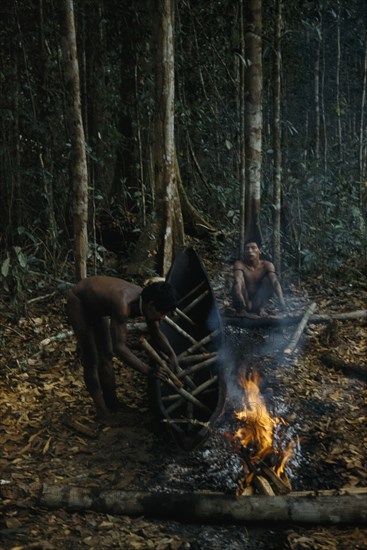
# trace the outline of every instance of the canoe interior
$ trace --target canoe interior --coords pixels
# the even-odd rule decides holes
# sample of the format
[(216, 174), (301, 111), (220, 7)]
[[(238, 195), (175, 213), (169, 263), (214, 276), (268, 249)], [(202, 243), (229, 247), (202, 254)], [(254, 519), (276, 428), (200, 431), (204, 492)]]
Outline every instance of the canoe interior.
[[(223, 409), (225, 397), (225, 387), (221, 376), (220, 355), (223, 339), (223, 326), (221, 317), (209, 280), (202, 262), (193, 248), (186, 248), (177, 255), (166, 279), (176, 290), (179, 300), (179, 309), (184, 315), (173, 314), (169, 317), (196, 342), (217, 331), (217, 335), (198, 349), (188, 353), (193, 344), (189, 337), (180, 333), (176, 328), (169, 325), (167, 321), (161, 321), (160, 329), (165, 334), (179, 359), (180, 367), (188, 373), (188, 379), (180, 375), (184, 385), (184, 389), (192, 393), (203, 384), (207, 384), (207, 388), (199, 392), (197, 398), (204, 405), (205, 409), (182, 398), (169, 386), (154, 378), (150, 385), (150, 400), (155, 414), (170, 432), (180, 447), (189, 450), (197, 446), (210, 435), (211, 427)], [(209, 354), (217, 351), (219, 357), (210, 364), (194, 372), (188, 370), (205, 359), (194, 359), (193, 355)], [(186, 354), (186, 361), (181, 357)], [(186, 320), (185, 315), (192, 321)]]

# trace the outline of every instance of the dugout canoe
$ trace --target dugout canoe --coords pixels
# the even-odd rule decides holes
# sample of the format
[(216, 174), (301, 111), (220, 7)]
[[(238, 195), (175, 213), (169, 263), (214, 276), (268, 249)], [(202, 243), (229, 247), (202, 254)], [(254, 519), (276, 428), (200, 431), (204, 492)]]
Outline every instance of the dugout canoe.
[(194, 249), (190, 247), (182, 250), (176, 257), (166, 279), (176, 290), (178, 297), (178, 308), (174, 314), (170, 315), (160, 323), (161, 330), (165, 334), (179, 359), (180, 371), (177, 375), (183, 383), (183, 389), (195, 399), (189, 400), (176, 392), (174, 388), (155, 378), (150, 381), (149, 394), (154, 416), (160, 425), (165, 427), (179, 446), (186, 450), (191, 450), (199, 445), (209, 437), (215, 422), (222, 411), (225, 399), (225, 387), (221, 371), (220, 354), (223, 343), (223, 324), (217, 303), (203, 263)]

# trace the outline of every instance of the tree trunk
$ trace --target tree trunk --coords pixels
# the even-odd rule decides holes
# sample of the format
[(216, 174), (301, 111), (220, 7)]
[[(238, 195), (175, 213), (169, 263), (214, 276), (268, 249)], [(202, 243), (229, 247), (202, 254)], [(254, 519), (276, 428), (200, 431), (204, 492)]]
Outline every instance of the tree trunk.
[(64, 26), (62, 44), (65, 69), (65, 87), (66, 91), (68, 123), (71, 141), (72, 160), (73, 212), (75, 271), (76, 280), (87, 277), (87, 262), (88, 240), (87, 228), (88, 216), (88, 183), (84, 131), (83, 127), (80, 94), (79, 69), (77, 53), (73, 0), (64, 0), (63, 6), (64, 12), (63, 22)]
[(274, 146), (273, 145), (274, 153), (273, 190), (273, 259), (277, 273), (280, 277), (281, 269), (281, 166), (282, 162), (281, 149), (281, 38), (282, 16), (282, 0), (276, 0), (275, 10), (276, 14), (274, 49)]
[(342, 133), (341, 112), (340, 89), (341, 84), (340, 83), (341, 57), (341, 28), (340, 15), (341, 9), (340, 4), (338, 0), (337, 5), (337, 34), (336, 38), (337, 44), (336, 52), (337, 50), (336, 69), (336, 105), (337, 127), (338, 158), (338, 172), (339, 176), (341, 175), (342, 161)]
[(236, 496), (216, 493), (200, 494), (187, 493), (183, 494), (154, 493), (112, 490), (106, 490), (95, 487), (91, 488), (43, 485), (39, 504), (52, 508), (60, 507), (73, 510), (91, 510), (111, 514), (152, 517), (182, 521), (207, 521), (249, 523), (251, 522), (265, 524), (272, 522), (287, 524), (331, 524), (335, 525), (364, 523), (367, 518), (367, 500), (364, 494), (312, 496)]
[(320, 130), (321, 126), (320, 111), (320, 70), (321, 48), (321, 22), (322, 20), (320, 16), (320, 33), (316, 36), (317, 41), (317, 45), (315, 62), (314, 75), (314, 87), (315, 109), (315, 157), (318, 169), (320, 165)]
[(247, 67), (245, 74), (245, 81), (246, 99), (245, 103), (246, 145), (246, 180), (248, 192), (246, 199), (246, 238), (252, 238), (261, 242), (260, 217), (262, 146), (262, 37), (262, 0), (248, 0), (245, 4), (245, 42)]
[(322, 66), (321, 70), (320, 97), (321, 119), (322, 123), (323, 141), (323, 171), (325, 176), (327, 174), (328, 164), (328, 140), (326, 119), (325, 100), (325, 75), (326, 71), (325, 54), (324, 24), (324, 7), (322, 2), (320, 10), (320, 29), (321, 35), (320, 39), (321, 45), (321, 54)]
[(176, 180), (175, 163), (174, 114), (174, 0), (160, 0), (156, 23), (156, 55), (155, 62), (156, 74), (155, 97), (156, 106), (155, 121), (155, 131), (154, 166), (156, 195), (157, 199), (156, 211), (162, 239), (159, 252), (160, 260), (160, 271), (165, 277), (171, 265), (176, 252), (184, 243), (183, 221)]
[(366, 139), (367, 131), (366, 133), (365, 114), (366, 103), (367, 83), (367, 34), (366, 32), (365, 43), (364, 68), (363, 75), (363, 83), (361, 103), (361, 113), (359, 133), (359, 171), (361, 186), (361, 195), (360, 204), (363, 211), (363, 184), (366, 178), (366, 154), (367, 148), (366, 143)]
[[(156, 203), (155, 207), (156, 221), (147, 227), (139, 241), (129, 267), (129, 273), (142, 271), (139, 261), (143, 254), (145, 259), (145, 268), (164, 276), (166, 275), (178, 250), (184, 245), (184, 238), (183, 219), (176, 178), (175, 163), (174, 116), (174, 46), (173, 42), (174, 24), (174, 0), (159, 0), (155, 16), (155, 45), (156, 49), (155, 62), (155, 104), (154, 147), (153, 154)], [(147, 234), (155, 243), (154, 249), (150, 257), (150, 261), (146, 262), (146, 251), (142, 248), (147, 242)]]
[(244, 0), (240, 0), (240, 56), (238, 65), (239, 79), (239, 97), (238, 101), (239, 105), (239, 126), (240, 130), (239, 135), (239, 174), (240, 196), (240, 228), (239, 251), (238, 258), (243, 259), (246, 227), (246, 162), (245, 139), (245, 73), (246, 69), (245, 46), (244, 23)]
[(203, 238), (207, 238), (211, 236), (218, 235), (219, 230), (212, 226), (192, 205), (188, 198), (182, 182), (180, 170), (176, 153), (175, 155), (175, 162), (176, 178), (180, 199), (185, 230), (186, 234), (196, 237)]

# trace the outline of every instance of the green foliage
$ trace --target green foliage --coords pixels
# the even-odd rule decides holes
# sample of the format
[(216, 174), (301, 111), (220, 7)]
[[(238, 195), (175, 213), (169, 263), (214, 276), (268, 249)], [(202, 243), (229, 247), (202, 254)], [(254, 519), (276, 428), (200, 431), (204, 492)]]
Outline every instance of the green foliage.
[[(297, 270), (334, 269), (366, 250), (366, 220), (360, 195), (359, 150), (366, 11), (365, 0), (340, 0), (340, 14), (333, 0), (302, 2), (283, 2), (282, 68), (282, 244), (285, 259)], [(59, 5), (44, 1), (42, 22), (34, 0), (22, 0), (4, 12), (0, 37), (2, 56), (0, 80), (2, 98), (1, 123), (2, 128), (0, 205), (1, 279), (4, 290), (9, 296), (26, 291), (25, 281), (34, 269), (57, 273), (69, 252), (72, 238), (70, 133), (65, 120), (65, 91), (60, 53), (61, 38)], [(84, 123), (86, 132), (91, 212), (90, 225), (91, 254), (98, 265), (104, 258), (103, 242), (94, 242), (94, 221), (98, 231), (111, 230), (118, 239), (118, 254), (128, 254), (147, 220), (154, 216), (154, 168), (151, 163), (153, 142), (161, 137), (153, 134), (154, 98), (153, 49), (151, 31), (156, 13), (151, 2), (86, 0), (75, 4)], [(219, 228), (231, 233), (239, 227), (239, 137), (238, 72), (240, 27), (239, 4), (230, 0), (203, 2), (177, 0), (175, 35), (176, 105), (176, 148), (183, 184), (191, 203)], [(262, 227), (266, 243), (272, 242), (274, 144), (273, 139), (274, 96), (273, 75), (274, 1), (263, 0), (263, 169), (261, 205)], [(315, 99), (315, 61), (320, 46), (320, 117), (317, 121)], [(340, 17), (339, 101), (336, 97), (337, 32)], [(318, 145), (316, 138), (318, 121), (320, 125)]]

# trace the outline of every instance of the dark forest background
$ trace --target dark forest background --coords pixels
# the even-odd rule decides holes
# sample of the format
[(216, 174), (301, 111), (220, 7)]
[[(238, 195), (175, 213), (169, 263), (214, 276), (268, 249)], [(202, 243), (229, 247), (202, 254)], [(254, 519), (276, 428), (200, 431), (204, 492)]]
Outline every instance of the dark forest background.
[[(366, 111), (367, 41), (367, 6), (365, 0), (296, 0), (284, 3), (282, 12), (281, 109), (282, 142), (281, 211), (282, 268), (300, 276), (323, 271), (341, 275), (345, 281), (358, 281), (365, 275), (367, 238), (366, 183), (367, 120)], [(53, 0), (3, 0), (0, 9), (1, 160), (0, 165), (0, 252), (1, 280), (5, 294), (17, 299), (26, 293), (28, 281), (37, 274), (63, 279), (72, 262), (72, 199), (70, 166), (71, 152), (70, 129), (65, 115), (67, 94), (61, 56), (60, 3)], [(160, 137), (154, 133), (154, 74), (152, 30), (157, 12), (154, 0), (75, 0), (74, 5), (80, 76), (81, 102), (87, 154), (89, 202), (89, 273), (109, 271), (105, 261), (108, 250), (116, 253), (127, 264), (143, 230), (155, 214), (152, 148)], [(217, 230), (208, 238), (208, 249), (229, 259), (237, 253), (240, 221), (240, 125), (239, 77), (241, 22), (240, 0), (177, 0), (175, 7), (175, 145), (183, 188), (192, 205)], [(275, 0), (262, 0), (262, 69), (263, 73), (262, 126), (261, 226), (265, 251), (272, 254), (274, 142), (274, 72)], [(186, 236), (199, 238), (194, 229), (185, 224)]]

